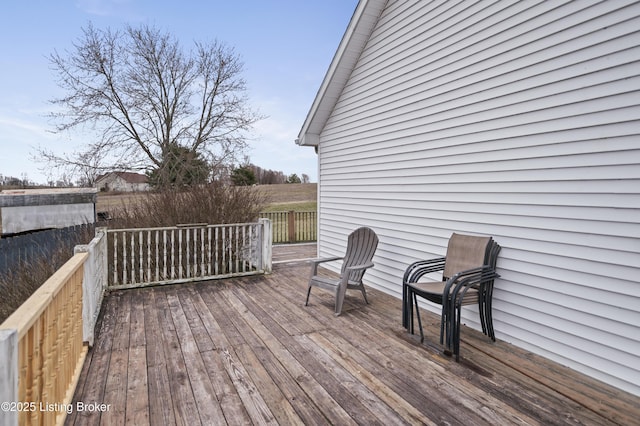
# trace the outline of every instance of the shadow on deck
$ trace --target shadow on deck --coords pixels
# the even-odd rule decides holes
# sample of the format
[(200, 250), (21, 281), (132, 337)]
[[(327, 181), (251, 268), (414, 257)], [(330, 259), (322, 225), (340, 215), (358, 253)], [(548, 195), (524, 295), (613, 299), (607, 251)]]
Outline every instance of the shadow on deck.
[[(505, 343), (488, 341), (482, 334), (466, 328), (462, 330), (461, 363), (442, 355), (438, 346), (439, 318), (428, 316), (426, 343), (421, 345), (417, 336), (408, 335), (401, 325), (401, 300), (368, 288), (370, 304), (365, 305), (358, 291), (347, 297), (342, 316), (333, 316), (333, 300), (327, 292), (314, 289), (308, 308), (304, 304), (309, 265), (300, 261), (276, 264), (272, 275), (111, 292), (105, 300), (95, 346), (90, 350), (73, 402), (104, 404), (103, 411), (75, 411), (68, 416), (66, 424), (115, 424), (126, 423), (159, 425), (288, 424), (387, 424), (574, 424), (633, 424), (640, 416), (638, 399)], [(300, 259), (300, 252), (279, 258)]]

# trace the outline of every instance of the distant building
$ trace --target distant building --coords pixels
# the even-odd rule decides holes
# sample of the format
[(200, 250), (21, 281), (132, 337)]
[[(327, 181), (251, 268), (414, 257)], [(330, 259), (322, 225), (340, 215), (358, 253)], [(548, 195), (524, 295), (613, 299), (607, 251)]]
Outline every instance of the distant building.
[(12, 234), (43, 229), (61, 228), (95, 222), (95, 206), (97, 199), (97, 190), (93, 188), (52, 188), (42, 189), (8, 190), (0, 191), (0, 234)]
[(99, 177), (96, 181), (96, 186), (99, 191), (121, 191), (126, 192), (145, 191), (149, 189), (148, 177), (146, 175), (129, 172), (110, 172)]

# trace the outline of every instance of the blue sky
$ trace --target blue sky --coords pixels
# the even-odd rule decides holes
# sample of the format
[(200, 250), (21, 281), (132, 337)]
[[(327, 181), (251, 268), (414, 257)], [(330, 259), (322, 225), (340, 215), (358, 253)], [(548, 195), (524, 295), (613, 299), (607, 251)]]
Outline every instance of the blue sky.
[(294, 142), (356, 6), (358, 0), (211, 0), (207, 1), (129, 0), (11, 0), (3, 2), (0, 20), (0, 175), (22, 177), (25, 172), (29, 180), (43, 183), (56, 175), (55, 171), (41, 171), (43, 164), (33, 164), (30, 158), (34, 153), (34, 147), (43, 146), (58, 152), (70, 152), (83, 143), (82, 133), (53, 134), (53, 124), (45, 116), (54, 108), (48, 101), (63, 94), (55, 82), (56, 76), (51, 69), (48, 57), (52, 52), (70, 50), (73, 42), (81, 36), (83, 28), (90, 22), (97, 28), (120, 29), (126, 24), (149, 24), (171, 33), (187, 48), (195, 41), (219, 40), (234, 48), (244, 63), (244, 77), (247, 82), (250, 105), (268, 117), (255, 126), (249, 155), (253, 163), (264, 168), (309, 175), (314, 182), (317, 178), (316, 157), (312, 148), (295, 146)]

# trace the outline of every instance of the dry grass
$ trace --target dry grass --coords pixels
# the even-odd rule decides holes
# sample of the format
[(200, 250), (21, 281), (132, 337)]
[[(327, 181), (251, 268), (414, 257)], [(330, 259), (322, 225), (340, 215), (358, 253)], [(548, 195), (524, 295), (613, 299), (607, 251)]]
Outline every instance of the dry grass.
[[(310, 183), (308, 184), (294, 184), (262, 185), (257, 187), (260, 193), (264, 195), (267, 206), (264, 211), (279, 211), (294, 210), (298, 211), (307, 210), (316, 210), (317, 204), (317, 183)], [(129, 205), (139, 199), (145, 197), (146, 193), (117, 193), (115, 194), (105, 193), (98, 194), (97, 211), (102, 212), (112, 212), (116, 209), (120, 208), (124, 205)]]
[(303, 202), (316, 202), (317, 198), (317, 183), (310, 183), (308, 184), (290, 184), (268, 185), (263, 185), (258, 187), (261, 192), (264, 193), (267, 198), (269, 204), (279, 204)]
[(306, 202), (298, 202), (280, 203), (270, 204), (262, 210), (264, 212), (294, 211), (298, 212), (309, 211), (317, 211), (317, 201), (308, 201)]

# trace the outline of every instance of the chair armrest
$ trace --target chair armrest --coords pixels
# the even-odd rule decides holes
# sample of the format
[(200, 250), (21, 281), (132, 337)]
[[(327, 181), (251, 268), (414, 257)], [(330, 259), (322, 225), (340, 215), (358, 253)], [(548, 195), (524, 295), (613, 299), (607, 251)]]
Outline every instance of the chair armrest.
[(375, 263), (371, 262), (367, 262), (369, 263), (358, 265), (354, 265), (346, 268), (346, 270), (350, 272), (354, 271), (367, 269), (373, 267)]
[(423, 275), (430, 273), (444, 270), (445, 260), (446, 262), (446, 257), (441, 257), (427, 260), (423, 260), (412, 263), (406, 270), (403, 277), (403, 283), (414, 283), (418, 281)]
[(332, 261), (342, 260), (344, 258), (342, 257), (331, 257), (329, 258), (318, 258), (310, 260), (310, 263), (312, 263), (312, 267), (311, 276), (313, 276), (317, 274), (317, 270), (319, 265), (322, 263), (324, 263)]
[(365, 270), (374, 266), (374, 262), (369, 262), (365, 264), (355, 265), (350, 266), (345, 269), (345, 273), (342, 274), (340, 281), (342, 286), (348, 286), (350, 274), (352, 272), (361, 270)]
[[(450, 296), (457, 297), (463, 287), (469, 288), (476, 287), (484, 283), (495, 279), (501, 276), (489, 265), (483, 265), (483, 266), (459, 272), (448, 279), (443, 292), (443, 296), (448, 294)], [(466, 294), (466, 289), (462, 291)]]
[(309, 262), (318, 264), (327, 262), (332, 261), (340, 260), (344, 258), (342, 257), (332, 257), (328, 258), (321, 258), (311, 259)]

